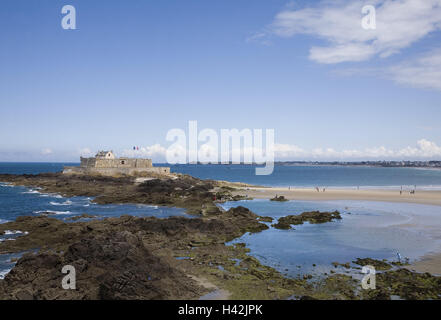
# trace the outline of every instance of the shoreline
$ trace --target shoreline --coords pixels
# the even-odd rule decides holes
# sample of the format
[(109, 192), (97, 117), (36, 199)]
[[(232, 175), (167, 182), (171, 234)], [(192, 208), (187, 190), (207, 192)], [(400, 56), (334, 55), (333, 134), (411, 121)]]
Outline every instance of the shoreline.
[(318, 201), (341, 200), (364, 200), (369, 201), (392, 202), (412, 203), (421, 204), (441, 206), (441, 190), (417, 190), (415, 194), (410, 194), (409, 191), (403, 191), (401, 195), (399, 190), (381, 189), (364, 189), (330, 188), (326, 188), (324, 193), (323, 188), (319, 188), (320, 192), (313, 188), (299, 188), (277, 187), (249, 187), (237, 189), (233, 192), (234, 195), (247, 196), (251, 198), (262, 199), (270, 199), (276, 196), (283, 196), (289, 200), (305, 200)]
[(427, 272), (433, 275), (440, 276), (441, 274), (441, 253), (430, 253), (425, 255), (420, 259), (416, 261), (415, 261), (408, 266), (407, 269), (421, 273), (425, 273)]

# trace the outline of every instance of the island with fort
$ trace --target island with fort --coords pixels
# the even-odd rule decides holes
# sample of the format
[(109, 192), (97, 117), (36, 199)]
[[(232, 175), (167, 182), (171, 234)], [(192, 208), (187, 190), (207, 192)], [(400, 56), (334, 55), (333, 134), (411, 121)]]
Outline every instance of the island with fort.
[[(151, 205), (184, 208), (189, 217), (179, 216), (164, 218), (131, 216), (129, 212), (119, 217), (102, 218), (83, 214), (69, 219), (51, 217), (43, 212), (38, 215), (20, 216), (16, 220), (0, 224), (0, 234), (18, 229), (21, 234), (12, 241), (0, 241), (0, 254), (20, 254), (13, 268), (0, 282), (0, 299), (198, 299), (208, 296), (217, 299), (388, 299), (395, 296), (405, 299), (440, 299), (441, 278), (431, 274), (413, 271), (405, 263), (394, 261), (378, 261), (364, 256), (351, 264), (347, 261), (336, 262), (334, 270), (359, 268), (367, 262), (382, 270), (377, 278), (378, 290), (371, 291), (359, 290), (359, 281), (342, 272), (334, 272), (317, 277), (310, 275), (294, 278), (283, 274), (252, 256), (245, 243), (231, 241), (249, 233), (258, 233), (271, 228), (288, 229), (303, 223), (325, 224), (342, 217), (339, 212), (307, 212), (274, 221), (271, 217), (261, 216), (240, 205), (227, 210), (218, 205), (223, 202), (247, 199), (259, 187), (238, 183), (199, 179), (188, 175), (170, 172), (170, 168), (153, 166), (151, 159), (117, 158), (112, 151), (104, 151), (91, 158), (82, 158), (79, 167), (65, 167), (63, 172), (31, 175), (0, 174), (0, 182), (15, 186), (38, 187), (38, 191), (67, 197), (80, 196), (92, 198), (94, 204), (124, 204)], [(64, 290), (60, 285), (63, 275), (61, 271), (63, 265), (73, 265), (77, 271), (76, 290)], [(275, 190), (263, 187), (268, 199), (275, 197)], [(289, 198), (289, 194), (277, 192)]]
[(113, 151), (99, 151), (95, 157), (85, 158), (80, 156), (80, 166), (68, 166), (64, 168), (63, 173), (66, 174), (97, 174), (113, 176), (118, 175), (138, 175), (145, 173), (170, 174), (170, 167), (154, 167), (151, 159), (127, 158), (126, 157), (116, 158)]

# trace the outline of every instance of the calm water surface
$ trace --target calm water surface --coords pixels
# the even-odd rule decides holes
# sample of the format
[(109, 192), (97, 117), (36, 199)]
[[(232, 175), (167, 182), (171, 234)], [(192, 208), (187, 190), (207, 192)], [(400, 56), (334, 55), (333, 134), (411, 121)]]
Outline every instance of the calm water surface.
[[(359, 201), (336, 201), (322, 202), (302, 201), (274, 202), (267, 200), (250, 200), (237, 202), (228, 202), (222, 206), (226, 209), (240, 205), (245, 206), (259, 215), (272, 217), (276, 220), (282, 216), (299, 214), (311, 210), (330, 211), (339, 210), (342, 214), (342, 219), (322, 224), (306, 224), (294, 226), (292, 230), (281, 230), (273, 228), (254, 234), (246, 234), (232, 242), (244, 242), (251, 250), (251, 254), (266, 264), (274, 267), (283, 273), (293, 276), (305, 273), (319, 273), (328, 272), (332, 267), (331, 262), (347, 263), (358, 258), (367, 258), (397, 260), (397, 252), (411, 260), (417, 259), (426, 253), (440, 251), (441, 245), (441, 207), (428, 205)], [(420, 218), (430, 218), (430, 225), (415, 225), (413, 221)]]

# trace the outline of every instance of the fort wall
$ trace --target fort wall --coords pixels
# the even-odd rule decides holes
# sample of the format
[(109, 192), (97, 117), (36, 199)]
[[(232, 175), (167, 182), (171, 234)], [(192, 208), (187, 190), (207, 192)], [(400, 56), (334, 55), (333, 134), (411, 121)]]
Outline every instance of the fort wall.
[(143, 173), (170, 174), (170, 167), (154, 167), (140, 168), (124, 167), (126, 168), (120, 167), (116, 168), (96, 167), (83, 167), (64, 167), (63, 174), (97, 174), (114, 176), (123, 174), (124, 175), (137, 175)]
[(94, 168), (92, 167), (99, 168), (149, 168), (153, 167), (152, 160), (150, 159), (141, 159), (125, 158), (111, 159), (89, 158), (84, 158), (80, 157), (81, 162), (80, 167), (85, 168)]
[(99, 151), (95, 157), (86, 158), (80, 157), (80, 167), (65, 167), (62, 173), (69, 174), (89, 174), (114, 175), (135, 175), (145, 173), (170, 174), (170, 168), (166, 167), (153, 167), (152, 160), (150, 159), (128, 158), (124, 157), (120, 158), (116, 158), (112, 151)]

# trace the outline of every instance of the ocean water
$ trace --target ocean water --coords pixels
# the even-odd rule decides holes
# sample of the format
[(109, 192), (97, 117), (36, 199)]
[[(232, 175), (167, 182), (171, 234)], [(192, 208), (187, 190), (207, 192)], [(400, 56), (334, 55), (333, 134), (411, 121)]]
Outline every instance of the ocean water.
[(441, 169), (399, 168), (367, 167), (333, 166), (275, 166), (274, 171), (271, 175), (265, 176), (259, 176), (255, 175), (255, 170), (256, 166), (252, 165), (175, 165), (171, 167), (171, 171), (189, 174), (204, 179), (208, 179), (223, 180), (235, 182), (241, 182), (258, 185), (286, 187), (313, 187), (317, 186), (326, 187), (355, 187), (373, 188), (377, 187), (384, 188), (399, 188), (402, 186), (413, 189), (415, 185), (420, 189), (441, 189)]
[[(329, 201), (325, 202), (299, 201), (276, 202), (258, 199), (235, 202), (228, 202), (222, 205), (224, 210), (241, 205), (262, 216), (270, 216), (274, 218), (273, 224), (282, 216), (293, 215), (312, 210), (329, 211), (339, 210), (342, 214), (342, 219), (322, 224), (309, 224), (297, 225), (289, 230), (281, 230), (273, 228), (254, 234), (246, 234), (231, 243), (244, 242), (251, 250), (251, 254), (265, 264), (273, 267), (281, 272), (290, 276), (296, 276), (304, 274), (322, 274), (336, 268), (332, 267), (332, 262), (346, 263), (361, 258), (387, 259), (391, 261), (397, 261), (397, 251), (403, 258), (407, 257), (411, 261), (421, 258), (424, 254), (441, 251), (441, 207), (428, 205), (363, 201)], [(339, 272), (345, 272), (344, 268), (339, 268)]]
[[(275, 166), (273, 174), (266, 176), (255, 176), (255, 165), (176, 165), (154, 164), (158, 166), (170, 166), (172, 172), (188, 174), (203, 179), (209, 179), (222, 180), (268, 186), (315, 187), (350, 187), (373, 188), (377, 187), (386, 188), (398, 188), (402, 186), (413, 189), (416, 184), (418, 189), (441, 189), (441, 169), (399, 168), (365, 167), (333, 166)], [(43, 172), (54, 172), (61, 171), (64, 165), (80, 165), (76, 163), (0, 163), (0, 173), (23, 174), (35, 174)]]
[(31, 162), (27, 163), (0, 162), (0, 174), (30, 174), (49, 173), (49, 172), (53, 173), (62, 171), (64, 166), (79, 166), (79, 163), (46, 163), (42, 162), (34, 163)]
[(136, 216), (154, 216), (160, 218), (164, 218), (172, 216), (179, 216), (192, 217), (186, 213), (184, 209), (178, 208), (138, 204), (109, 204), (103, 205), (93, 203), (93, 198), (89, 197), (63, 197), (56, 194), (44, 193), (36, 188), (29, 188), (21, 186), (12, 186), (5, 183), (0, 183), (0, 223), (14, 220), (19, 216), (36, 216), (44, 214), (53, 217), (64, 219), (83, 214), (84, 213), (96, 216), (100, 218), (109, 217), (118, 217), (125, 214)]

